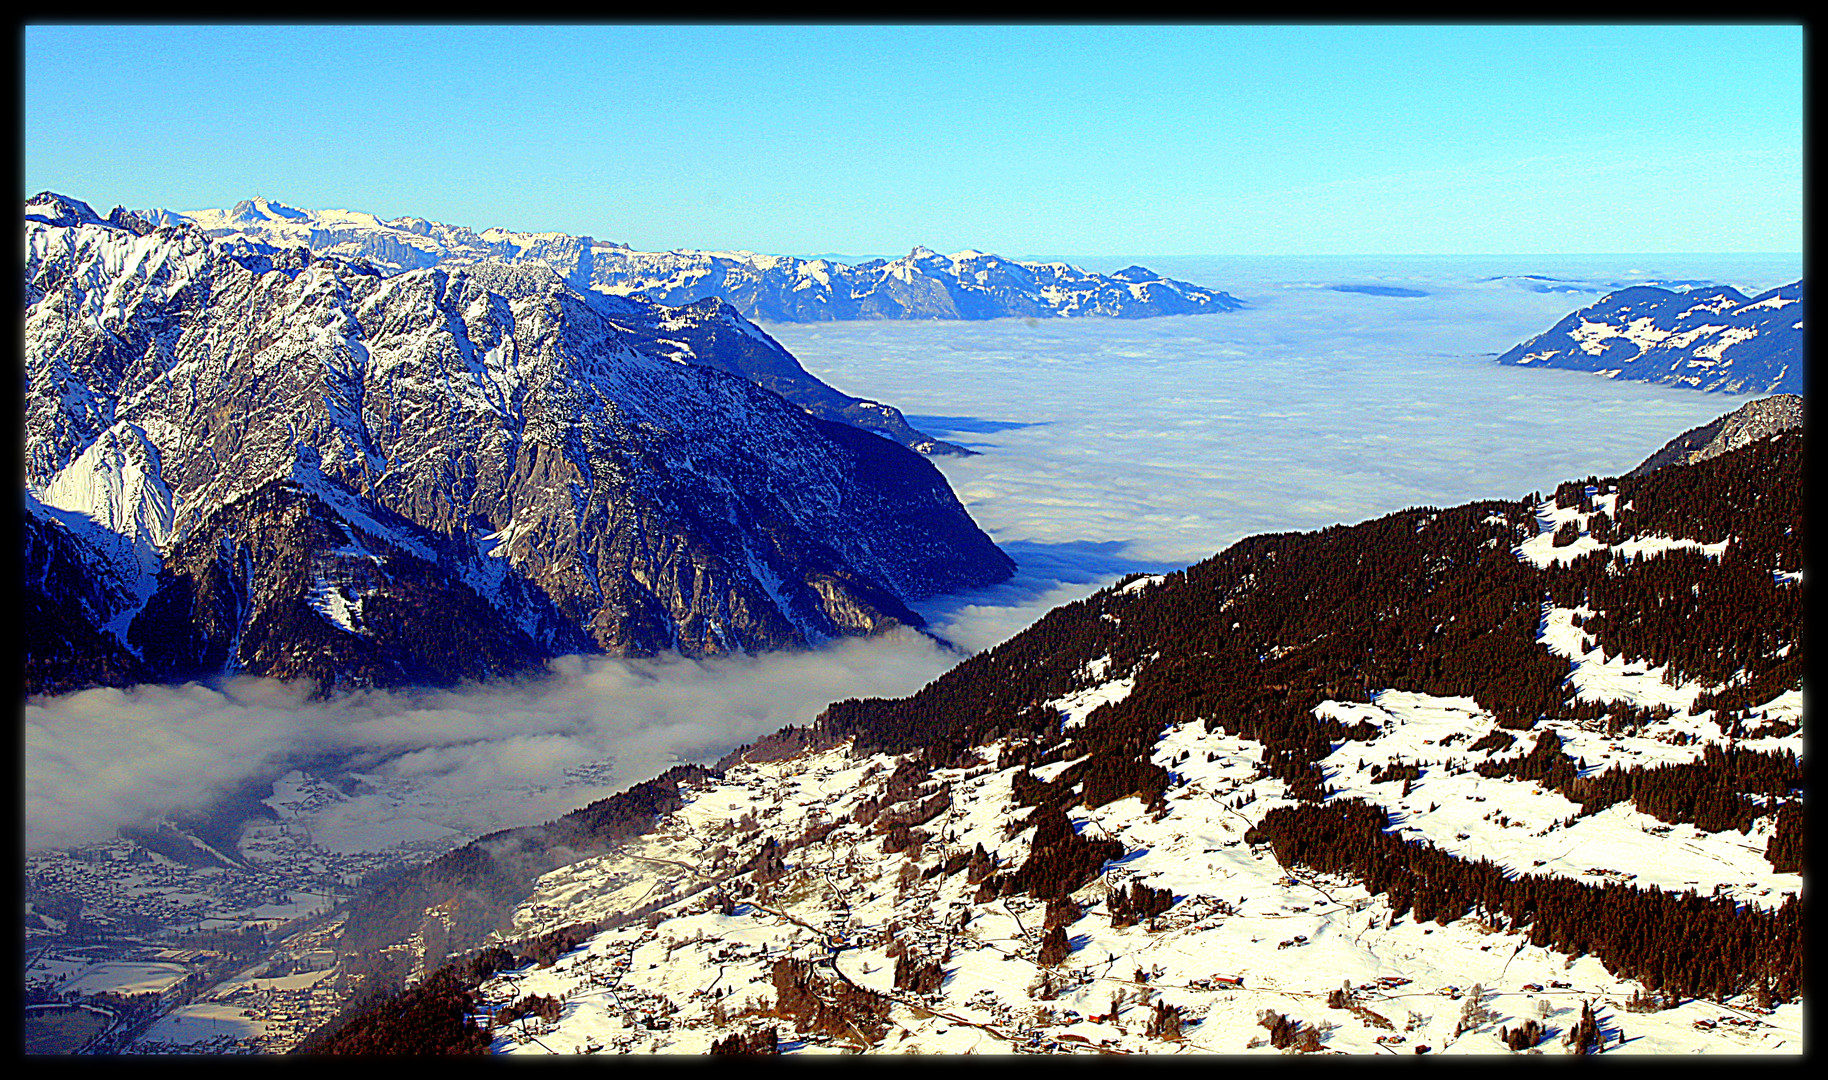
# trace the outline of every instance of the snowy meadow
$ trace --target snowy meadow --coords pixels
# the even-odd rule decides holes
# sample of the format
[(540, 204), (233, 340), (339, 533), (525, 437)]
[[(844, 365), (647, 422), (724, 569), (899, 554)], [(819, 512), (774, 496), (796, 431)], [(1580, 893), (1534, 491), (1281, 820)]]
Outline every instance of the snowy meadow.
[(1623, 473), (1678, 433), (1712, 420), (1747, 400), (1558, 372), (1498, 367), (1492, 357), (1619, 285), (1650, 281), (1720, 281), (1751, 294), (1801, 277), (1796, 258), (1750, 256), (1518, 257), (1352, 260), (1086, 259), (1086, 269), (1112, 271), (1133, 262), (1239, 296), (1250, 306), (1232, 314), (1164, 318), (765, 325), (809, 370), (844, 392), (896, 404), (916, 427), (980, 453), (936, 460), (970, 513), (1020, 564), (1016, 579), (994, 588), (930, 601), (920, 608), (953, 650), (910, 632), (815, 651), (724, 660), (565, 658), (543, 679), (446, 691), (360, 693), (324, 703), (268, 680), (83, 692), (25, 705), (27, 849), (89, 842), (181, 807), (199, 807), (252, 780), (276, 779), (300, 762), (328, 763), (364, 784), (313, 830), (353, 851), (545, 821), (683, 761), (704, 761), (785, 724), (808, 723), (833, 699), (908, 694), (970, 653), (1003, 640), (1055, 605), (1086, 595), (1130, 572), (1168, 570), (1199, 560), (1250, 534), (1348, 524), (1413, 505), (1523, 496), (1576, 476)]

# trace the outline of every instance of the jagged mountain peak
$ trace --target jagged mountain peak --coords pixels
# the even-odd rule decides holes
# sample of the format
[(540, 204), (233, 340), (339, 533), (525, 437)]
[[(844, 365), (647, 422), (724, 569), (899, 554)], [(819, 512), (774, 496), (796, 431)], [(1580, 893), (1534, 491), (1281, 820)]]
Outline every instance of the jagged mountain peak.
[[(171, 672), (245, 671), (328, 679), (339, 669), (308, 660), (319, 645), (373, 681), (474, 676), (469, 666), (395, 654), (475, 625), (492, 671), (518, 670), (561, 649), (712, 654), (812, 645), (834, 637), (921, 624), (908, 600), (1007, 578), (1014, 565), (975, 527), (935, 468), (897, 442), (920, 439), (890, 407), (846, 397), (807, 376), (788, 353), (716, 296), (689, 310), (586, 293), (545, 260), (488, 259), (381, 274), (360, 260), (188, 229), (135, 236), (47, 198), (36, 204), (70, 225), (28, 218), (26, 342), (28, 486), (46, 502), (78, 511), (165, 561), (140, 642), (168, 642)], [(348, 526), (300, 524), (296, 487)], [(896, 442), (815, 415), (821, 412), (900, 436)], [(347, 552), (353, 527), (379, 565)], [(452, 617), (412, 616), (410, 596)], [(451, 612), (495, 611), (494, 622)]]
[(388, 272), (493, 259), (546, 262), (581, 292), (642, 296), (673, 307), (716, 294), (749, 318), (789, 322), (889, 318), (977, 319), (1007, 317), (1109, 316), (1126, 318), (1236, 310), (1243, 302), (1222, 292), (1151, 275), (1137, 280), (1091, 274), (1063, 263), (1026, 263), (971, 249), (948, 256), (921, 245), (897, 260), (875, 259), (853, 266), (827, 258), (813, 260), (743, 251), (638, 252), (622, 245), (554, 232), (517, 232), (495, 227), (482, 231), (408, 215), (384, 221), (362, 211), (302, 211), (267, 199), (249, 199), (226, 211), (144, 212), (146, 221), (164, 224), (184, 217), (218, 238), (238, 233), (267, 246), (308, 246), (313, 253), (365, 259)]
[(48, 190), (32, 196), (26, 200), (24, 214), (27, 220), (37, 220), (51, 225), (70, 226), (85, 224), (105, 224), (104, 220), (86, 203)]
[(238, 224), (261, 224), (275, 220), (298, 222), (311, 220), (310, 213), (264, 197), (257, 197), (237, 202), (227, 214), (226, 220)]

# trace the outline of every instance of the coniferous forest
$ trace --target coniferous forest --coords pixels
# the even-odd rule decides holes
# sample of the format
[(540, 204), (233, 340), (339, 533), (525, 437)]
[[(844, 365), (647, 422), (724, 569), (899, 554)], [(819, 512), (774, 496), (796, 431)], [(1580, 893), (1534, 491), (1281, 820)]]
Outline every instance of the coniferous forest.
[[(1029, 863), (1005, 880), (1042, 896), (1077, 887), (1099, 871), (1086, 853), (1052, 842), (1044, 811), (1078, 803), (1094, 807), (1131, 794), (1156, 801), (1168, 779), (1148, 754), (1165, 727), (1192, 720), (1265, 744), (1261, 768), (1307, 805), (1270, 811), (1260, 826), (1281, 859), (1352, 874), (1425, 920), (1487, 910), (1528, 931), (1536, 943), (1600, 957), (1613, 971), (1675, 994), (1721, 996), (1757, 989), (1778, 1001), (1794, 998), (1803, 983), (1801, 901), (1768, 913), (1730, 901), (1527, 875), (1517, 878), (1387, 833), (1381, 812), (1363, 804), (1330, 803), (1317, 761), (1372, 730), (1313, 715), (1322, 700), (1364, 701), (1383, 688), (1473, 698), (1499, 722), (1480, 748), (1501, 751), (1546, 718), (1606, 722), (1614, 730), (1655, 719), (1642, 711), (1577, 701), (1567, 679), (1572, 666), (1537, 642), (1544, 602), (1596, 611), (1582, 627), (1602, 650), (1668, 666), (1672, 678), (1718, 687), (1704, 697), (1729, 733), (1743, 730), (1745, 708), (1802, 685), (1802, 591), (1775, 575), (1801, 569), (1803, 548), (1803, 435), (1791, 431), (1701, 463), (1612, 481), (1594, 477), (1560, 486), (1557, 503), (1594, 509), (1588, 487), (1617, 495), (1618, 514), (1599, 525), (1612, 543), (1660, 537), (1729, 542), (1718, 559), (1679, 548), (1630, 564), (1597, 552), (1545, 570), (1518, 559), (1511, 549), (1535, 533), (1534, 500), (1408, 510), (1357, 526), (1254, 537), (1141, 591), (1110, 590), (1052, 612), (1024, 634), (965, 663), (908, 699), (839, 702), (821, 720), (833, 737), (856, 737), (860, 750), (904, 751), (924, 743), (928, 760), (944, 760), (946, 750), (1014, 735), (1031, 763), (1080, 758), (1050, 783), (1019, 774), (1016, 799), (1036, 805), (1037, 840)], [(1592, 812), (1625, 800), (1660, 820), (1744, 831), (1758, 816), (1776, 816), (1769, 857), (1777, 870), (1801, 867), (1803, 764), (1792, 754), (1709, 745), (1693, 764), (1588, 771), (1545, 729), (1523, 754), (1493, 759), (1480, 772), (1543, 782)], [(1063, 733), (1035, 706), (1071, 690), (1077, 666), (1108, 653), (1111, 671), (1138, 671), (1129, 698), (1093, 711), (1082, 727)]]

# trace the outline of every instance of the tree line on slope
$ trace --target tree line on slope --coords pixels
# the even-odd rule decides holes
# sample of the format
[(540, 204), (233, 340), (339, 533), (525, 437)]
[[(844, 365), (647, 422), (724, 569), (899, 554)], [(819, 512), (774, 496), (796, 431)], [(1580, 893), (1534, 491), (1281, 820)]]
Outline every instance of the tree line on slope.
[(1529, 753), (1515, 757), (1488, 760), (1474, 767), (1481, 776), (1537, 781), (1581, 805), (1581, 815), (1590, 815), (1620, 802), (1630, 801), (1639, 811), (1669, 823), (1690, 823), (1705, 831), (1748, 830), (1756, 820), (1799, 798), (1805, 782), (1802, 760), (1788, 750), (1763, 751), (1735, 745), (1708, 744), (1697, 761), (1628, 767), (1619, 764), (1595, 773), (1563, 752), (1561, 738), (1553, 731), (1543, 731)]
[[(1195, 722), (1263, 743), (1262, 768), (1317, 814), (1329, 793), (1317, 763), (1348, 739), (1368, 739), (1376, 729), (1313, 715), (1322, 700), (1365, 701), (1382, 688), (1473, 698), (1508, 730), (1527, 730), (1547, 718), (1590, 722), (1606, 713), (1573, 697), (1568, 663), (1538, 642), (1542, 605), (1562, 579), (1584, 581), (1592, 568), (1543, 571), (1519, 560), (1511, 549), (1536, 531), (1532, 499), (1407, 510), (1355, 526), (1247, 538), (1214, 557), (1140, 589), (1112, 589), (1055, 610), (1014, 638), (959, 665), (909, 698), (852, 700), (833, 704), (795, 744), (822, 745), (852, 738), (855, 754), (915, 752), (918, 773), (967, 761), (972, 746), (1008, 740), (999, 767), (1078, 759), (1050, 784), (1022, 771), (1015, 782), (1037, 836), (1026, 862), (1012, 871), (995, 871), (969, 859), (981, 901), (1018, 890), (1055, 902), (1091, 879), (1122, 845), (1074, 833), (1064, 809), (1136, 795), (1160, 810), (1169, 772), (1149, 759), (1162, 732), (1172, 724)], [(1792, 899), (1775, 915), (1647, 890), (1616, 895), (1576, 881), (1532, 878), (1511, 901), (1490, 873), (1421, 844), (1394, 852), (1429, 869), (1376, 879), (1374, 888), (1431, 917), (1485, 902), (1523, 904), (1534, 936), (1693, 993), (1730, 994), (1752, 983), (1778, 1000), (1801, 992), (1800, 902)], [(1801, 488), (1800, 434), (1794, 446), (1741, 451), (1620, 484), (1622, 510), (1614, 527), (1623, 536), (1654, 528), (1705, 539), (1728, 527), (1750, 565), (1778, 565), (1800, 546), (1800, 521), (1762, 512), (1766, 499), (1785, 500)], [(1129, 697), (1097, 708), (1073, 730), (1048, 703), (1096, 681), (1092, 660), (1105, 672), (1136, 674)], [(1801, 860), (1802, 815), (1780, 809), (1772, 859)], [(1677, 946), (1659, 961), (1639, 941), (1648, 925)], [(1373, 849), (1394, 839), (1361, 823), (1353, 841)], [(1616, 593), (1627, 604), (1670, 594), (1657, 586)], [(1573, 922), (1540, 906), (1565, 903), (1596, 918)], [(1617, 782), (1656, 792), (1668, 784), (1661, 774)], [(611, 833), (646, 828), (653, 814), (636, 811)], [(1722, 491), (1726, 526), (1709, 522), (1707, 506)], [(1709, 603), (1731, 603), (1726, 589), (1708, 588)], [(1662, 624), (1671, 635), (1686, 636), (1692, 623)], [(1803, 653), (1799, 627), (1784, 662)], [(1771, 656), (1755, 642), (1734, 655)], [(1778, 619), (1800, 619), (1800, 609), (1779, 608)], [(1346, 860), (1362, 874), (1376, 864)], [(1700, 575), (1720, 567), (1689, 564)]]
[(1388, 897), (1395, 915), (1445, 925), (1474, 912), (1527, 933), (1531, 944), (1575, 955), (1594, 954), (1614, 974), (1643, 981), (1654, 992), (1717, 999), (1753, 991), (1776, 1001), (1795, 999), (1803, 987), (1803, 916), (1801, 900), (1791, 895), (1775, 911), (1736, 903), (1728, 897), (1701, 897), (1692, 889), (1680, 894), (1624, 884), (1590, 885), (1570, 878), (1540, 874), (1513, 875), (1489, 860), (1468, 861), (1389, 832), (1389, 817), (1380, 807), (1355, 799), (1274, 807), (1246, 837), (1247, 842), (1270, 844), (1280, 862), (1302, 864), (1326, 873), (1347, 874)]
[[(834, 737), (854, 737), (865, 750), (915, 746), (931, 738), (1017, 741), (1004, 760), (1078, 760), (1050, 782), (1018, 772), (1017, 800), (1055, 813), (1076, 804), (1094, 807), (1127, 794), (1158, 800), (1167, 774), (1148, 757), (1165, 728), (1190, 721), (1263, 743), (1262, 773), (1284, 779), (1291, 797), (1318, 802), (1329, 794), (1318, 764), (1347, 739), (1370, 737), (1372, 729), (1312, 714), (1322, 700), (1365, 701), (1380, 688), (1472, 698), (1510, 730), (1528, 730), (1545, 719), (1633, 726), (1655, 719), (1652, 712), (1577, 701), (1568, 680), (1571, 665), (1538, 642), (1544, 600), (1588, 598), (1606, 561), (1590, 557), (1572, 567), (1538, 569), (1512, 552), (1535, 531), (1534, 498), (1514, 503), (1483, 502), (1446, 510), (1415, 508), (1352, 527), (1253, 537), (1140, 591), (1110, 590), (1057, 610), (1012, 640), (961, 665), (908, 699), (840, 702), (819, 720)], [(1621, 492), (1616, 535), (1733, 536), (1729, 558), (1652, 560), (1604, 580), (1610, 625), (1595, 629), (1610, 648), (1618, 625), (1650, 627), (1632, 646), (1698, 674), (1720, 676), (1726, 664), (1750, 664), (1750, 678), (1769, 688), (1773, 670), (1801, 675), (1801, 608), (1767, 568), (1790, 566), (1800, 551), (1801, 435), (1639, 478), (1595, 484)], [(1786, 802), (1752, 803), (1747, 794), (1790, 793), (1800, 782), (1800, 764), (1781, 755), (1716, 751), (1698, 765), (1617, 771), (1581, 781), (1582, 767), (1559, 753), (1559, 739), (1544, 738), (1536, 778), (1599, 803), (1629, 797), (1649, 813), (1711, 827), (1735, 827)], [(1078, 728), (1062, 730), (1046, 703), (1092, 682), (1086, 663), (1107, 656), (1106, 672), (1136, 672), (1129, 697), (1095, 709)], [(1041, 844), (1019, 880), (1048, 892), (1096, 873), (1073, 848)], [(1782, 997), (1800, 986), (1800, 936), (1780, 937), (1763, 986)], [(1722, 993), (1744, 982), (1724, 968), (1662, 976)], [(1801, 851), (1801, 816), (1778, 812), (1785, 842), (1772, 841), (1773, 860)], [(1629, 920), (1595, 924), (1600, 938), (1631, 934)], [(1730, 967), (1743, 952), (1738, 946), (1709, 954)], [(1625, 945), (1611, 941), (1602, 956), (1635, 957)], [(1775, 623), (1774, 630), (1740, 629), (1746, 619)], [(1693, 907), (1657, 909), (1678, 923)], [(1711, 909), (1716, 924), (1732, 923), (1732, 911)], [(992, 883), (999, 892), (1018, 879), (1011, 873)], [(1574, 502), (1588, 496), (1564, 484)]]
[(397, 981), (376, 983), (300, 1044), (294, 1053), (337, 1055), (487, 1055), (493, 1042), (492, 1028), (525, 1015), (538, 1015), (550, 1022), (558, 1018), (559, 1003), (550, 997), (522, 999), (495, 1013), (488, 1026), (478, 1025), (473, 1015), (482, 1002), (475, 992), (482, 982), (498, 972), (534, 964), (545, 968), (597, 932), (598, 925), (590, 922), (568, 926), (508, 945), (495, 944), (440, 966), (412, 988), (402, 988)]

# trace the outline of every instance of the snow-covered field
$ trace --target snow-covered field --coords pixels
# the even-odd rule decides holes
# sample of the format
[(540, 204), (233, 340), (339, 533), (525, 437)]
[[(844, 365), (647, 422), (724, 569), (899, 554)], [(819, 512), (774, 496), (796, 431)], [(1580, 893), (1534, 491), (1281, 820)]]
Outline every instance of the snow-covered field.
[(182, 965), (171, 963), (130, 963), (111, 962), (93, 965), (61, 984), (62, 991), (89, 994), (111, 992), (126, 995), (163, 992), (181, 981), (188, 974)]
[[(1440, 849), (1469, 860), (1488, 858), (1517, 873), (1556, 873), (1595, 884), (1621, 880), (1678, 892), (1693, 888), (1771, 907), (1802, 890), (1801, 874), (1775, 872), (1763, 855), (1771, 837), (1771, 820), (1763, 817), (1749, 833), (1703, 831), (1690, 824), (1666, 824), (1624, 802), (1582, 818), (1580, 805), (1534, 782), (1479, 776), (1472, 768), (1493, 755), (1466, 747), (1494, 729), (1494, 719), (1468, 698), (1439, 698), (1387, 690), (1371, 704), (1327, 702), (1319, 710), (1349, 725), (1365, 719), (1385, 732), (1366, 742), (1347, 742), (1321, 765), (1343, 798), (1359, 798), (1386, 808), (1402, 833), (1419, 836)], [(1724, 736), (1710, 718), (1681, 715), (1631, 734), (1609, 735), (1559, 721), (1544, 721), (1536, 732), (1553, 731), (1562, 739), (1564, 751), (1585, 761), (1592, 775), (1616, 765), (1635, 767), (1700, 760), (1704, 745), (1674, 745), (1679, 731), (1723, 744)], [(1378, 765), (1429, 761), (1411, 785), (1373, 781), (1371, 770)], [(1747, 749), (1787, 748), (1802, 754), (1802, 735), (1798, 733), (1781, 739), (1741, 740)], [(1623, 694), (1618, 698), (1647, 708), (1653, 699)], [(1525, 735), (1516, 749), (1527, 750), (1538, 735)]]
[[(1037, 966), (1043, 908), (1022, 896), (973, 905), (965, 874), (930, 877), (921, 872), (980, 843), (1007, 868), (1023, 859), (1033, 829), (1006, 836), (1005, 827), (1025, 812), (1008, 804), (1011, 771), (986, 767), (933, 773), (952, 785), (953, 806), (927, 828), (935, 837), (918, 859), (882, 852), (879, 833), (847, 821), (847, 810), (881, 785), (895, 763), (884, 755), (851, 761), (843, 747), (786, 762), (737, 767), (723, 781), (698, 789), (659, 832), (618, 852), (554, 871), (516, 914), (516, 935), (612, 914), (671, 894), (681, 898), (654, 920), (603, 932), (549, 967), (506, 971), (487, 983), (478, 1019), (529, 994), (561, 999), (559, 1020), (519, 1019), (496, 1028), (496, 1050), (510, 1054), (590, 1051), (701, 1053), (722, 1035), (775, 1024), (786, 1052), (828, 1052), (852, 1048), (821, 1036), (795, 1036), (792, 1020), (772, 1016), (771, 963), (787, 955), (896, 999), (878, 1052), (1272, 1052), (1258, 1017), (1272, 1009), (1316, 1030), (1324, 1051), (1350, 1053), (1504, 1053), (1497, 1031), (1536, 1019), (1551, 1031), (1543, 1052), (1555, 1053), (1584, 1002), (1594, 1003), (1612, 1053), (1801, 1052), (1801, 1007), (1792, 1003), (1773, 1012), (1695, 1001), (1652, 1014), (1624, 1010), (1637, 984), (1615, 979), (1593, 957), (1571, 958), (1470, 918), (1444, 927), (1393, 917), (1388, 905), (1354, 884), (1280, 866), (1267, 848), (1246, 845), (1243, 833), (1282, 798), (1281, 781), (1253, 778), (1260, 745), (1192, 724), (1167, 733), (1154, 758), (1174, 772), (1167, 814), (1158, 819), (1133, 798), (1071, 815), (1076, 829), (1119, 838), (1131, 853), (1076, 895), (1088, 912), (1068, 928), (1072, 952), (1058, 969)], [(841, 822), (826, 839), (791, 852), (786, 876), (722, 914), (707, 890), (768, 835), (791, 838), (813, 823)], [(1467, 715), (1462, 702), (1383, 695), (1399, 734), (1373, 746), (1395, 753), (1403, 739), (1445, 734)], [(1151, 925), (1111, 928), (1103, 897), (1134, 879), (1175, 893), (1175, 907)], [(946, 961), (942, 988), (927, 995), (895, 990), (885, 929), (892, 920), (916, 957)], [(1586, 850), (1600, 858), (1619, 855), (1638, 823), (1598, 814)], [(1164, 1041), (1143, 1030), (1156, 1000), (1183, 1010), (1183, 1038)], [(1428, 823), (1427, 832), (1475, 826), (1490, 835), (1504, 827), (1466, 819), (1459, 808)], [(1346, 983), (1354, 988), (1353, 1008), (1328, 1008), (1326, 995)], [(1467, 997), (1480, 986), (1486, 1012), (1475, 1015)]]

